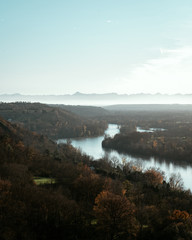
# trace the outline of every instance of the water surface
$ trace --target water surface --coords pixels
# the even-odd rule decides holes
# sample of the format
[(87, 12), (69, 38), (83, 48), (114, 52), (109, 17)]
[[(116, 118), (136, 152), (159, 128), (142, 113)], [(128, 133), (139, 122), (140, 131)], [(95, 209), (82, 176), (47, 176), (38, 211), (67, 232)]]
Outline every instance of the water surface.
[[(147, 159), (145, 158), (134, 157), (128, 154), (121, 154), (114, 150), (110, 151), (105, 151), (102, 147), (102, 142), (104, 138), (104, 134), (103, 136), (89, 138), (85, 138), (71, 139), (72, 143), (72, 144), (75, 148), (79, 148), (83, 152), (93, 157), (94, 160), (101, 158), (107, 153), (110, 158), (115, 157), (121, 162), (123, 158), (127, 161), (135, 161), (140, 163), (143, 167), (145, 169), (152, 167), (158, 168), (163, 171), (164, 171), (167, 178), (168, 179), (172, 173), (180, 174), (183, 180), (185, 188), (187, 189), (189, 188), (192, 192), (192, 166), (186, 165), (178, 165), (174, 163), (163, 160), (159, 160), (152, 157)], [(119, 133), (119, 126), (115, 124), (109, 124), (108, 129), (104, 133), (112, 137), (116, 134)], [(56, 142), (59, 143), (66, 143), (66, 139), (60, 139)], [(138, 127), (137, 130), (140, 131), (147, 131)], [(154, 131), (158, 129), (156, 129), (149, 129), (148, 131)], [(165, 129), (160, 129), (163, 130)]]

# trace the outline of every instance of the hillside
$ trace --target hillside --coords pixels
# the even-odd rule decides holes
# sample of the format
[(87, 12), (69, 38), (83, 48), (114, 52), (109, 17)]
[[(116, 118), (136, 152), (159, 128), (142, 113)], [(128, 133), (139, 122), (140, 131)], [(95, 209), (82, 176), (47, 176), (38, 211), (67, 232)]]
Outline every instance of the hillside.
[(53, 165), (57, 164), (57, 162), (65, 161), (69, 161), (74, 162), (77, 158), (81, 159), (81, 154), (74, 148), (68, 144), (63, 144), (59, 145), (45, 136), (30, 131), (17, 125), (0, 118), (0, 163), (6, 163), (23, 164), (29, 167), (33, 175), (48, 176), (51, 171), (54, 171)]
[(14, 103), (0, 103), (0, 116), (9, 121), (13, 123), (19, 124), (21, 126), (26, 128), (31, 131), (36, 132), (40, 134), (46, 135), (51, 138), (54, 139), (72, 137), (93, 136), (98, 135), (102, 135), (107, 126), (106, 122), (102, 121), (86, 120), (64, 109), (53, 107), (43, 104), (37, 103), (33, 103), (18, 102)]
[[(0, 134), (1, 146), (1, 150), (3, 150), (3, 146), (5, 145), (7, 150), (9, 153), (9, 162), (12, 154), (14, 155), (14, 148), (18, 150), (19, 150), (20, 148), (22, 157), (18, 155), (19, 158), (22, 159), (24, 150), (27, 153), (29, 149), (36, 154), (47, 154), (48, 152), (51, 154), (56, 153), (54, 152), (60, 151), (58, 145), (53, 141), (44, 136), (30, 131), (15, 124), (9, 122), (1, 118), (0, 119)], [(1, 154), (1, 158), (3, 155), (5, 154)]]
[(110, 112), (101, 107), (89, 106), (73, 105), (69, 105), (59, 104), (57, 105), (49, 105), (51, 106), (60, 107), (58, 108), (64, 109), (73, 113), (74, 113), (79, 116), (85, 118), (97, 118), (102, 116), (106, 116), (110, 114)]

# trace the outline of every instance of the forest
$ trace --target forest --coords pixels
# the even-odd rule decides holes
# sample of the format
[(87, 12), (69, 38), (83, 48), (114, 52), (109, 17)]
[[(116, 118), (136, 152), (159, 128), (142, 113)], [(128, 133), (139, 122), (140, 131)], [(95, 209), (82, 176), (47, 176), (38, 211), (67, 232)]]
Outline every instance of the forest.
[[(122, 117), (114, 116), (114, 122), (121, 124), (120, 134), (117, 134), (114, 138), (106, 137), (102, 143), (102, 146), (106, 149), (114, 149), (118, 151), (131, 154), (145, 157), (149, 157), (153, 156), (161, 159), (161, 158), (169, 160), (173, 162), (184, 163), (192, 164), (192, 111), (187, 110), (184, 106), (183, 110), (179, 105), (179, 109), (173, 108), (172, 110), (168, 109), (167, 110), (160, 108), (160, 110), (154, 108), (147, 111), (143, 111), (139, 110), (135, 111), (132, 110), (127, 112), (117, 112)], [(143, 129), (143, 131), (139, 132), (138, 129), (139, 128)], [(153, 131), (149, 131), (149, 129), (156, 129)]]
[[(164, 173), (157, 169), (143, 169), (135, 162), (126, 162), (118, 163), (106, 156), (96, 161), (74, 148), (68, 143), (59, 145), (40, 133), (31, 131), (20, 124), (0, 118), (0, 227), (0, 240), (46, 240), (50, 239), (59, 240), (70, 239), (86, 240), (90, 239), (113, 240), (117, 239), (128, 240), (153, 240), (168, 239), (172, 240), (181, 239), (192, 239), (192, 195), (190, 191), (183, 188), (182, 179), (177, 175), (173, 175), (166, 181)], [(120, 137), (124, 137), (124, 131), (128, 139), (140, 139), (136, 132), (132, 132), (135, 121), (131, 120), (130, 116), (126, 116), (127, 125), (122, 126)], [(175, 136), (181, 137), (186, 126), (183, 122), (178, 124), (184, 128), (179, 128)], [(168, 129), (169, 122), (162, 119), (158, 126)], [(152, 134), (163, 134), (176, 130), (172, 128), (167, 131)], [(150, 137), (142, 136), (149, 141)], [(147, 124), (151, 127), (152, 122)]]
[(52, 139), (64, 138), (77, 137), (94, 136), (98, 136), (103, 134), (107, 127), (107, 122), (105, 121), (84, 118), (64, 109), (39, 103), (17, 102), (13, 103), (0, 103), (0, 115), (6, 120), (10, 121), (10, 122), (19, 124), (21, 126), (26, 128), (31, 131), (39, 133), (47, 136)]

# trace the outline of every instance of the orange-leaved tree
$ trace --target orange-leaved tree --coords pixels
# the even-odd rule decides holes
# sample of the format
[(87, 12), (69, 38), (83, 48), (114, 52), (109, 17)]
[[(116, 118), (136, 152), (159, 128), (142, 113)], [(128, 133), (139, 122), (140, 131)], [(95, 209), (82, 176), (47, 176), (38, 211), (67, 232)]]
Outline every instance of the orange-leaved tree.
[(168, 218), (168, 221), (165, 228), (163, 229), (162, 234), (162, 239), (180, 239), (191, 240), (192, 238), (192, 215), (185, 211), (177, 210), (177, 209), (173, 211)]
[(135, 236), (137, 231), (137, 224), (134, 216), (135, 208), (134, 210), (134, 205), (126, 198), (124, 194), (120, 195), (118, 195), (108, 191), (103, 191), (96, 197), (95, 202), (94, 210), (97, 220), (97, 224), (100, 230), (104, 230), (103, 233), (106, 233), (106, 238), (109, 239), (134, 239)]

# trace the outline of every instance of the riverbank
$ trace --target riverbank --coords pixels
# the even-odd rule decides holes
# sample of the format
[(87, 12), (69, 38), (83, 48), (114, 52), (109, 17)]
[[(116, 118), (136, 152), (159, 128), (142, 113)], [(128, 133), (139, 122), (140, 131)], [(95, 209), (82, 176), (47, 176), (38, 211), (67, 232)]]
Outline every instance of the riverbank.
[[(76, 148), (81, 150), (84, 153), (90, 156), (95, 160), (101, 159), (102, 157), (106, 156), (110, 159), (115, 159), (121, 163), (122, 163), (122, 159), (125, 159), (127, 163), (128, 162), (138, 162), (142, 165), (143, 169), (151, 168), (157, 168), (164, 172), (168, 179), (173, 173), (177, 174), (180, 174), (183, 180), (185, 188), (188, 189), (188, 188), (192, 190), (192, 168), (189, 164), (185, 164), (177, 162), (167, 161), (163, 158), (161, 159), (157, 159), (153, 157), (142, 157), (138, 155), (134, 155), (119, 153), (117, 151), (113, 150), (103, 149), (102, 146), (102, 141), (104, 140), (105, 136), (105, 135), (97, 137), (76, 139), (70, 138), (72, 146)], [(110, 124), (109, 123), (108, 128), (105, 132), (105, 134), (112, 137), (119, 133), (119, 125), (115, 124)], [(60, 139), (59, 142), (62, 143), (66, 143), (66, 139)]]

